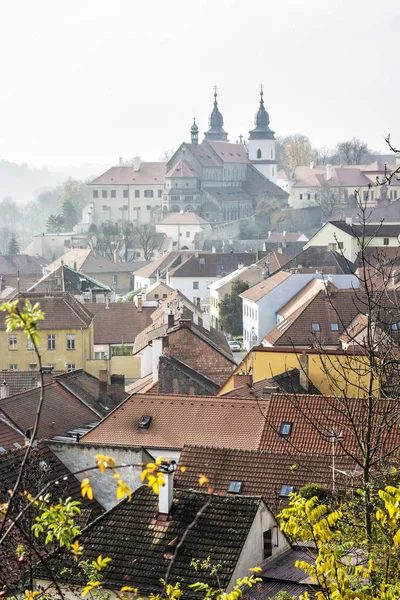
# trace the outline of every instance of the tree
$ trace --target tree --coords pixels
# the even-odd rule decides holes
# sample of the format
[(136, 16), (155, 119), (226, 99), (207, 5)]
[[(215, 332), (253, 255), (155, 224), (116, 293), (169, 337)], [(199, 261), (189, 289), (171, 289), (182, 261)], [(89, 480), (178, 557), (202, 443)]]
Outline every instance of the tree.
[(15, 255), (19, 254), (19, 248), (16, 236), (13, 232), (11, 236), (10, 240), (8, 244), (7, 253), (9, 255)]
[(308, 206), (319, 206), (323, 217), (328, 218), (334, 213), (336, 208), (342, 204), (341, 199), (341, 192), (339, 187), (331, 185), (329, 182), (325, 182), (320, 188), (312, 188), (307, 191), (310, 198), (308, 202)]
[(351, 165), (353, 164), (356, 165), (362, 164), (363, 160), (367, 157), (370, 152), (366, 143), (354, 137), (352, 139), (337, 144), (335, 151), (339, 158), (339, 162), (344, 164)]
[(249, 283), (240, 279), (236, 279), (232, 284), (231, 293), (226, 296), (219, 304), (220, 324), (223, 330), (230, 335), (235, 336), (242, 335), (243, 327), (242, 300), (238, 295), (249, 289)]
[(275, 199), (270, 200), (266, 195), (262, 195), (257, 198), (256, 210), (255, 211), (256, 223), (260, 232), (265, 234), (268, 230), (270, 223), (270, 219), (271, 213), (279, 209), (279, 204)]
[(172, 146), (171, 148), (166, 149), (163, 153), (159, 158), (160, 161), (163, 162), (168, 163), (170, 159), (171, 159), (175, 152), (175, 150)]
[(62, 215), (64, 223), (64, 227), (65, 231), (70, 232), (72, 231), (74, 226), (78, 223), (79, 219), (77, 211), (74, 205), (70, 199), (66, 199), (63, 204), (62, 209)]
[(80, 214), (81, 210), (87, 203), (86, 182), (69, 177), (60, 187), (56, 188), (59, 195), (58, 203), (61, 210), (65, 202), (68, 200), (71, 202), (78, 214)]
[(61, 233), (64, 229), (64, 220), (62, 215), (59, 215), (51, 214), (48, 218), (46, 222), (46, 231), (49, 233)]
[(308, 137), (302, 134), (293, 134), (284, 138), (280, 138), (278, 144), (278, 163), (282, 167), (287, 169), (292, 172), (299, 166), (304, 166), (309, 165), (311, 161), (315, 159), (315, 152)]
[(157, 235), (155, 227), (152, 223), (144, 223), (136, 226), (133, 231), (133, 243), (135, 247), (140, 248), (143, 252), (144, 259), (147, 261), (151, 260), (153, 257), (154, 251), (157, 247), (158, 243), (157, 239)]
[(122, 241), (120, 229), (118, 225), (109, 221), (106, 221), (97, 228), (97, 231), (90, 231), (88, 238), (88, 244), (91, 249), (95, 251), (98, 255), (103, 256), (109, 260), (114, 261), (114, 252), (120, 252), (122, 245)]

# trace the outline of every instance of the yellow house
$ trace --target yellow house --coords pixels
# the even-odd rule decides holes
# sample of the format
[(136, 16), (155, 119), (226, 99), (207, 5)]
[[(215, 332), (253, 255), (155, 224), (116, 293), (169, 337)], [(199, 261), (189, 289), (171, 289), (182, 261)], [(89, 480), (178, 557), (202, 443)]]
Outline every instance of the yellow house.
[[(81, 368), (85, 369), (86, 361), (92, 358), (94, 337), (93, 322), (93, 315), (73, 296), (67, 292), (54, 292), (49, 295), (41, 293), (20, 293), (15, 299), (19, 298), (22, 306), (27, 297), (32, 304), (38, 302), (45, 315), (44, 319), (39, 325), (40, 334), (39, 347), (43, 366), (53, 366), (55, 370), (64, 370), (70, 371)], [(0, 323), (0, 369), (5, 370), (20, 371), (37, 370), (39, 366), (32, 342), (28, 340), (25, 333), (21, 330), (16, 330), (10, 333), (6, 332), (4, 320), (5, 312)]]
[[(352, 348), (350, 352), (345, 352), (341, 350), (326, 350), (322, 353), (316, 349), (298, 350), (288, 347), (278, 348), (274, 347), (268, 348), (258, 346), (249, 351), (242, 361), (218, 392), (219, 396), (235, 389), (235, 375), (251, 373), (253, 383), (274, 377), (293, 369), (298, 369), (300, 373), (300, 380), (308, 380), (325, 396), (365, 397), (367, 394), (370, 372), (368, 361), (361, 349)], [(379, 388), (377, 382), (375, 392)]]

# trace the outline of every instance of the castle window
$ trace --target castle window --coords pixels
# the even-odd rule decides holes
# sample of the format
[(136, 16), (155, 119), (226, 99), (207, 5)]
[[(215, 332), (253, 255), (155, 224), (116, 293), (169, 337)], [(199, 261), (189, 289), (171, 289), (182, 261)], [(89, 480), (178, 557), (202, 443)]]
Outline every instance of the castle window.
[(261, 149), (258, 149), (257, 152), (257, 159), (261, 159), (262, 157), (262, 153)]

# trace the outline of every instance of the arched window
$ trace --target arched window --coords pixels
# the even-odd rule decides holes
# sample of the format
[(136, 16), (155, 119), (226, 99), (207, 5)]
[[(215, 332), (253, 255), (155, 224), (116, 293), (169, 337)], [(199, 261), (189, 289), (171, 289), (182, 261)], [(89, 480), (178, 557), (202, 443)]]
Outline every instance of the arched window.
[(261, 159), (262, 157), (262, 153), (261, 149), (258, 149), (257, 152), (257, 159)]

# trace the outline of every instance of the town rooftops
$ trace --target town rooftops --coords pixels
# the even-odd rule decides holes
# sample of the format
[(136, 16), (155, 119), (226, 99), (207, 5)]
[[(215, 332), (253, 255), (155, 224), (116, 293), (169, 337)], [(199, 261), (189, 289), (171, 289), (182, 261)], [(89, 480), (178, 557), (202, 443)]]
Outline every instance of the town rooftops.
[[(21, 306), (28, 298), (33, 305), (38, 302), (42, 311), (45, 313), (45, 318), (40, 324), (40, 330), (46, 330), (73, 329), (85, 327), (89, 327), (93, 319), (93, 314), (69, 292), (52, 292), (50, 296), (43, 292), (26, 292), (17, 294), (14, 299), (18, 299)], [(0, 330), (5, 330), (6, 327), (3, 318), (0, 321)]]
[(288, 231), (280, 232), (276, 232), (270, 231), (266, 242), (276, 243), (291, 242), (303, 241), (307, 243), (308, 239), (304, 234), (300, 232), (286, 232)]
[(373, 207), (366, 209), (365, 214), (358, 208), (350, 208), (344, 207), (326, 220), (330, 222), (344, 221), (348, 218), (352, 219), (352, 223), (360, 223), (364, 221), (369, 224), (379, 224), (384, 221), (386, 224), (391, 223), (400, 223), (400, 198), (387, 206)]
[(154, 307), (144, 307), (139, 311), (134, 302), (116, 302), (114, 303), (88, 303), (84, 305), (94, 314), (94, 344), (98, 345), (105, 344), (109, 344), (134, 343), (136, 336), (148, 326), (151, 322), (151, 315), (154, 311)]
[(254, 286), (250, 288), (241, 294), (240, 293), (240, 297), (250, 301), (257, 302), (267, 294), (271, 292), (275, 287), (279, 285), (284, 281), (292, 275), (285, 271), (280, 271), (275, 273)]
[[(37, 387), (40, 385), (40, 372), (31, 370), (27, 371), (12, 371), (4, 370), (0, 372), (0, 386), (5, 382), (8, 386), (8, 397)], [(56, 375), (62, 375), (66, 371), (54, 371), (54, 370), (49, 373), (43, 372), (44, 383), (51, 383), (53, 379)]]
[(184, 260), (189, 255), (188, 253), (170, 252), (161, 256), (155, 260), (138, 269), (134, 273), (134, 277), (147, 278), (153, 278), (157, 276), (158, 272), (162, 272), (172, 264), (178, 259)]
[(370, 236), (391, 237), (399, 238), (400, 232), (400, 226), (397, 224), (387, 224), (383, 223), (375, 224), (367, 224), (363, 225), (359, 224), (353, 224), (351, 225), (343, 221), (330, 221), (330, 224), (354, 237)]
[(191, 212), (172, 212), (168, 216), (158, 223), (158, 225), (208, 225), (209, 223), (201, 217), (195, 213)]
[[(204, 507), (210, 498), (209, 493), (186, 490), (174, 490), (171, 512), (172, 517), (169, 522), (157, 521), (158, 507), (158, 498), (148, 486), (142, 486), (133, 492), (131, 501), (123, 500), (87, 527), (78, 540), (85, 549), (85, 560), (95, 560), (101, 554), (112, 559), (103, 576), (103, 585), (105, 589), (119, 590), (128, 584), (137, 587), (141, 595), (149, 596), (162, 590), (160, 579), (171, 564), (171, 556), (179, 540), (185, 539), (175, 558), (169, 575), (171, 581), (180, 583), (183, 593), (183, 598), (196, 597), (196, 593), (189, 589), (189, 585), (198, 581), (200, 574), (190, 567), (193, 558), (206, 559), (212, 548), (212, 561), (222, 565), (218, 572), (220, 586), (225, 589), (230, 582), (262, 500), (258, 497), (225, 497), (213, 495), (209, 506)], [(58, 569), (67, 561), (72, 570), (64, 569), (63, 579), (77, 584), (77, 575), (71, 555), (58, 551), (50, 560), (51, 569)], [(206, 570), (201, 573), (201, 580), (214, 586), (215, 577)], [(202, 508), (195, 527), (187, 528)], [(46, 572), (42, 567), (42, 578), (46, 578)]]
[(261, 267), (254, 264), (238, 269), (216, 281), (209, 286), (209, 290), (216, 291), (237, 278), (239, 279), (243, 276), (245, 282), (246, 278), (246, 274), (249, 269), (261, 270)]
[(34, 275), (38, 276), (42, 275), (43, 269), (45, 265), (45, 259), (41, 257), (24, 254), (19, 254), (15, 255), (0, 255), (0, 275), (15, 275), (19, 272), (20, 275)]
[(168, 172), (166, 175), (167, 178), (196, 178), (199, 176), (193, 167), (185, 160), (179, 160)]
[(68, 264), (64, 264), (52, 271), (47, 273), (30, 287), (28, 291), (42, 292), (61, 291), (68, 291), (75, 295), (78, 295), (88, 291), (96, 292), (106, 294), (111, 293), (111, 288), (87, 275), (72, 268)]
[(112, 273), (123, 272), (127, 272), (131, 273), (140, 267), (144, 261), (114, 262), (104, 257), (96, 255), (93, 250), (86, 248), (72, 248), (55, 261), (46, 267), (46, 272), (52, 272), (63, 263), (70, 266), (75, 270), (90, 274)]
[(169, 277), (222, 277), (238, 269), (238, 265), (248, 266), (252, 264), (256, 261), (256, 253), (234, 253), (230, 254), (212, 253), (197, 253), (192, 255), (186, 260), (169, 272)]
[(91, 186), (102, 185), (157, 185), (155, 184), (163, 185), (165, 180), (166, 166), (165, 162), (141, 162), (139, 170), (135, 170), (134, 166), (118, 166), (112, 167), (107, 171), (90, 183)]
[(266, 398), (273, 393), (306, 394), (309, 393), (315, 395), (320, 393), (309, 380), (309, 390), (307, 390), (300, 384), (300, 374), (299, 369), (291, 369), (273, 377), (265, 378), (253, 383), (251, 375), (244, 375), (236, 374), (234, 380), (238, 385), (228, 392), (219, 395), (219, 397), (242, 398), (247, 398), (251, 397), (258, 398)]
[[(180, 449), (185, 444), (196, 444), (248, 449), (258, 449), (265, 423), (263, 413), (264, 405), (263, 401), (244, 399), (239, 401), (234, 399), (222, 399), (214, 397), (203, 397), (171, 395), (136, 394), (126, 400), (92, 430), (82, 437), (81, 443), (88, 443), (134, 445), (157, 448)], [(139, 428), (139, 422), (144, 414), (152, 417), (149, 428), (144, 431)]]
[(324, 273), (347, 274), (354, 273), (355, 267), (351, 262), (346, 259), (339, 253), (322, 246), (311, 246), (306, 249), (296, 256), (288, 260), (284, 266), (284, 271), (311, 272), (319, 271)]

